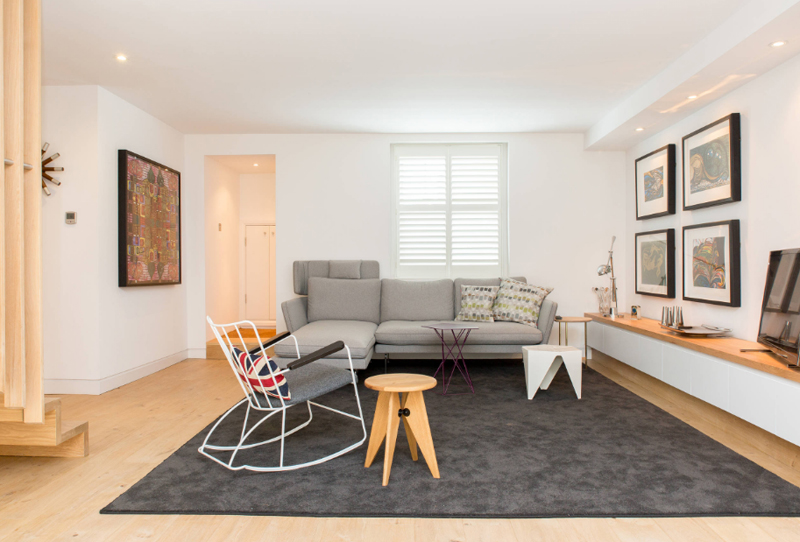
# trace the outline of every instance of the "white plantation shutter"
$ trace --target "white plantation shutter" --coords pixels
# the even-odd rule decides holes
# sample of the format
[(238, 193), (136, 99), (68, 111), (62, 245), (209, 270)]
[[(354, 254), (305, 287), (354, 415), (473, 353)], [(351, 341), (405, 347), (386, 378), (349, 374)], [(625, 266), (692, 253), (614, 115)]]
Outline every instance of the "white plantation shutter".
[(432, 144), (428, 145), (392, 145), (393, 161), (394, 267), (396, 276), (402, 278), (481, 277), (498, 277), (505, 274), (507, 253), (506, 202), (506, 144)]

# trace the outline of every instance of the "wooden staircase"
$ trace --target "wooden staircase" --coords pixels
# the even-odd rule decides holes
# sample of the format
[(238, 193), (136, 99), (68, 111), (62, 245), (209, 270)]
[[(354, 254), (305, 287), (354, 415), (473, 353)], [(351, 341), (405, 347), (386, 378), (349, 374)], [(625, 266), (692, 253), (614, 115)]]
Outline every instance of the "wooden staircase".
[(46, 397), (44, 403), (44, 424), (23, 423), (24, 409), (0, 407), (0, 456), (86, 457), (89, 453), (88, 436), (88, 422), (62, 421), (61, 399), (56, 397)]
[(4, 164), (0, 169), (0, 455), (29, 456), (81, 457), (88, 455), (88, 423), (62, 421), (61, 399), (44, 397), (42, 308), (42, 213), (41, 60), (41, 0), (0, 0), (0, 44), (2, 51), (0, 94), (3, 103), (0, 109), (0, 147), (4, 152)]

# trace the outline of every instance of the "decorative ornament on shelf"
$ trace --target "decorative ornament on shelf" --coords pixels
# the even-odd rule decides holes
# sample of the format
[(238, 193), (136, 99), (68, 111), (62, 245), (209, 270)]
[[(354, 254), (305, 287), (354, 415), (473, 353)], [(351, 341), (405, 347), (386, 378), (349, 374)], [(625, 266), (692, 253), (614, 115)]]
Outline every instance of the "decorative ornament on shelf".
[(613, 257), (613, 247), (617, 236), (612, 236), (612, 242), (609, 251), (609, 256), (606, 264), (601, 265), (597, 269), (598, 276), (602, 276), (610, 274), (611, 288), (610, 286), (611, 302), (609, 312), (611, 318), (623, 317), (619, 312), (617, 298), (617, 292), (616, 279), (614, 274)]
[(50, 196), (51, 193), (46, 183), (48, 181), (57, 186), (61, 185), (60, 181), (51, 175), (54, 172), (63, 172), (64, 168), (60, 166), (55, 166), (47, 165), (60, 157), (60, 153), (56, 153), (47, 158), (43, 158), (49, 147), (49, 143), (45, 142), (42, 147), (42, 188), (45, 195)]

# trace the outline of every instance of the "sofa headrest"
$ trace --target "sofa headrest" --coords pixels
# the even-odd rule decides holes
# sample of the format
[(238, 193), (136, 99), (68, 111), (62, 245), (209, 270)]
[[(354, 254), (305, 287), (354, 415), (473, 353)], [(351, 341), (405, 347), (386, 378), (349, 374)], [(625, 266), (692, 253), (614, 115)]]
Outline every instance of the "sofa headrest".
[(293, 280), (294, 292), (299, 295), (308, 295), (308, 277), (360, 279), (378, 279), (380, 273), (379, 262), (372, 260), (311, 260), (309, 261), (295, 261), (293, 265)]

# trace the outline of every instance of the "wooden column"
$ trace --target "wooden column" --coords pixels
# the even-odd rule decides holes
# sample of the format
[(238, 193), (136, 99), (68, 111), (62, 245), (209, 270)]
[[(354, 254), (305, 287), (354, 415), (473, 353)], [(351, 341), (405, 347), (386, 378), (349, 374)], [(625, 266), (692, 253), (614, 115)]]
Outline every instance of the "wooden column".
[(23, 66), (24, 94), (23, 123), (24, 143), (23, 148), (24, 162), (32, 167), (24, 171), (24, 267), (25, 277), (24, 300), (25, 365), (25, 382), (26, 400), (24, 418), (25, 423), (44, 423), (42, 300), (42, 241), (41, 210), (42, 206), (41, 123), (41, 0), (24, 0), (23, 19)]
[(24, 181), (23, 154), (23, 19), (22, 0), (3, 0), (4, 90), (5, 158), (14, 162), (5, 167), (5, 304), (5, 335), (4, 400), (6, 407), (25, 407), (26, 395), (24, 309), (23, 185)]
[[(0, 391), (5, 390), (5, 276), (5, 180), (5, 165), (0, 170)], [(4, 9), (0, 8), (0, 44), (4, 44), (4, 34), (3, 13)], [(4, 140), (4, 121), (0, 118), (0, 149), (5, 149)], [(4, 80), (4, 53), (0, 57), (0, 82)], [(5, 103), (4, 96), (4, 84), (0, 84), (0, 103)], [(0, 109), (0, 114), (4, 115), (4, 111)], [(1, 406), (5, 406), (4, 401)]]

